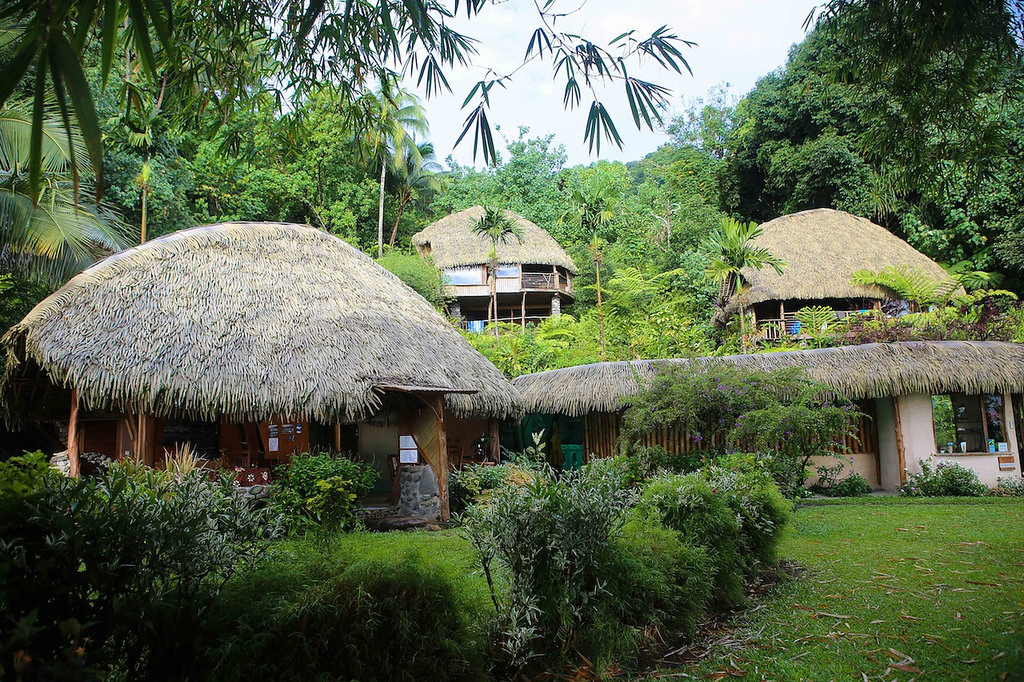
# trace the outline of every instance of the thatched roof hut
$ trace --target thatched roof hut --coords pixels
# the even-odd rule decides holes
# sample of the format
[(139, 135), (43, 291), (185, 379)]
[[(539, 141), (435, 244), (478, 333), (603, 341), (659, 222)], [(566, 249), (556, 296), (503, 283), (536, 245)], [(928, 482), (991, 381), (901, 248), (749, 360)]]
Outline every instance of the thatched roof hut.
[[(861, 270), (879, 271), (889, 267), (905, 267), (919, 270), (937, 281), (949, 281), (949, 277), (939, 265), (884, 228), (867, 220), (842, 211), (821, 208), (804, 211), (780, 217), (763, 224), (763, 234), (754, 241), (757, 246), (767, 249), (786, 263), (783, 274), (779, 275), (771, 268), (741, 270), (741, 277), (746, 286), (744, 306), (774, 300), (883, 299), (891, 298), (892, 294), (879, 287), (851, 284), (852, 275)], [(729, 312), (736, 308), (735, 298)]]
[[(473, 228), (484, 215), (484, 207), (476, 206), (449, 215), (433, 223), (414, 235), (411, 241), (422, 255), (431, 257), (435, 266), (441, 269), (483, 264), (487, 262), (492, 245), (487, 237), (473, 232)], [(562, 267), (576, 275), (577, 270), (572, 260), (553, 237), (539, 226), (523, 217), (510, 211), (504, 211), (505, 215), (514, 221), (523, 233), (522, 243), (514, 239), (498, 244), (496, 250), (499, 262), (505, 264), (553, 265)]]
[(920, 341), (876, 344), (710, 358), (608, 362), (560, 369), (520, 376), (512, 381), (520, 392), (527, 412), (580, 416), (592, 412), (612, 412), (619, 408), (620, 399), (637, 394), (643, 381), (667, 363), (727, 363), (766, 371), (794, 367), (805, 368), (809, 376), (850, 399), (876, 398), (917, 393), (937, 394), (955, 392), (968, 394), (1024, 391), (1024, 345), (1002, 342), (960, 341)]
[(157, 416), (186, 415), (198, 419), (231, 418), (257, 421), (277, 416), (303, 417), (326, 423), (353, 421), (374, 414), (385, 391), (447, 393), (447, 405), (456, 414), (511, 418), (522, 412), (517, 394), (498, 370), (477, 352), (424, 299), (365, 255), (336, 237), (304, 225), (269, 223), (227, 223), (181, 231), (111, 256), (78, 275), (38, 305), (4, 337), (8, 360), (1, 382), (7, 390), (34, 365), (43, 370), (53, 383), (75, 389), (88, 409), (133, 411)]

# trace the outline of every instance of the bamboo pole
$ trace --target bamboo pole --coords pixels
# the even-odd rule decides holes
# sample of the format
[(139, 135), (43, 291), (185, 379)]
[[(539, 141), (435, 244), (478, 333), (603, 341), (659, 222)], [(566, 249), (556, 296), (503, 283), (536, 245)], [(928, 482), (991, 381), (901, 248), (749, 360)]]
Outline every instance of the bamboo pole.
[(437, 420), (438, 446), (439, 450), (438, 457), (438, 478), (440, 505), (441, 521), (445, 523), (449, 521), (450, 515), (449, 487), (448, 483), (449, 469), (444, 404), (444, 396), (440, 394), (433, 398), (435, 403), (434, 408)]
[(70, 414), (69, 416), (67, 450), (69, 465), (69, 476), (76, 478), (80, 477), (80, 445), (79, 422), (79, 412), (80, 408), (77, 389), (72, 389), (72, 401)]
[(906, 466), (905, 449), (903, 437), (902, 424), (899, 401), (897, 396), (893, 396), (892, 401), (894, 412), (895, 431), (900, 483), (902, 486), (906, 481)]

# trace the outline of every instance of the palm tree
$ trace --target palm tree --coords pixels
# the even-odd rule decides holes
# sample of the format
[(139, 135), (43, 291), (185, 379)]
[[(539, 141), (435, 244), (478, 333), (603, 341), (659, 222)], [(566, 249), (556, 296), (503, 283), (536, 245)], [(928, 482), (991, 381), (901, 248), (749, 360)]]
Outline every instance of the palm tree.
[(423, 164), (415, 138), (416, 133), (426, 135), (429, 129), (424, 111), (415, 95), (399, 87), (393, 82), (382, 82), (377, 91), (364, 93), (355, 103), (351, 113), (357, 117), (356, 129), (360, 131), (358, 142), (361, 156), (374, 166), (380, 166), (378, 220), (378, 257), (383, 256), (383, 234), (385, 182), (388, 169), (403, 166), (408, 158), (416, 165)]
[[(723, 309), (731, 297), (740, 292), (741, 285), (739, 278), (741, 270), (745, 268), (761, 269), (768, 266), (781, 276), (786, 263), (764, 248), (755, 246), (752, 241), (760, 236), (764, 230), (755, 222), (743, 223), (731, 218), (725, 218), (719, 227), (709, 235), (705, 245), (714, 257), (707, 273), (720, 282), (719, 307)], [(740, 313), (742, 351), (746, 352), (745, 318), (747, 313), (741, 304)]]
[[(89, 168), (88, 156), (81, 138), (73, 129), (70, 143), (62, 119), (49, 110), (44, 116), (41, 152), (42, 175), (37, 193), (30, 190), (29, 161), (31, 149), (32, 110), (24, 103), (11, 103), (0, 109), (0, 267), (13, 269), (32, 280), (52, 286), (58, 286), (105, 255), (129, 246), (130, 236), (126, 226), (102, 206), (88, 205), (76, 199), (76, 189), (84, 185), (73, 171), (72, 157), (78, 169)], [(91, 196), (90, 190), (80, 196)]]
[(588, 247), (595, 268), (600, 347), (602, 361), (605, 356), (604, 323), (600, 274), (600, 267), (603, 259), (602, 252), (603, 243), (598, 234), (599, 227), (613, 220), (616, 215), (617, 190), (610, 181), (593, 173), (588, 179), (581, 179), (580, 186), (572, 192), (570, 205), (560, 220), (570, 219), (579, 225), (582, 235), (591, 235), (591, 241)]
[[(501, 209), (490, 207), (484, 207), (484, 214), (473, 227), (473, 232), (486, 237), (490, 239), (492, 246), (488, 254), (488, 279), (490, 287), (490, 300), (488, 310), (488, 322), (497, 321), (497, 311), (496, 272), (499, 264), (496, 250), (498, 243), (507, 243), (513, 236), (519, 243), (523, 243), (523, 234), (521, 228)], [(494, 324), (495, 337), (499, 336), (498, 325)]]
[(442, 190), (442, 179), (438, 174), (442, 169), (435, 159), (433, 146), (430, 142), (417, 145), (417, 154), (407, 153), (400, 164), (394, 168), (394, 177), (398, 184), (397, 189), (399, 205), (397, 214), (389, 241), (389, 246), (394, 246), (400, 221), (405, 209), (411, 205), (415, 206), (425, 213), (429, 213), (429, 206), (434, 196)]

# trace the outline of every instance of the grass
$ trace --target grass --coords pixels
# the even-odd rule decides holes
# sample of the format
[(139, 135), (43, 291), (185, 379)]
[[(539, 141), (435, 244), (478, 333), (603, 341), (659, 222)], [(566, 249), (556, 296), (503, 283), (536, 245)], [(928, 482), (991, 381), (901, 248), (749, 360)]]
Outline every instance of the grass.
[(872, 498), (856, 500), (833, 500), (796, 510), (779, 554), (805, 569), (798, 579), (785, 581), (731, 621), (728, 632), (707, 633), (711, 646), (701, 663), (663, 669), (655, 678), (681, 677), (804, 680), (1003, 680), (1024, 679), (1024, 499), (926, 499)]

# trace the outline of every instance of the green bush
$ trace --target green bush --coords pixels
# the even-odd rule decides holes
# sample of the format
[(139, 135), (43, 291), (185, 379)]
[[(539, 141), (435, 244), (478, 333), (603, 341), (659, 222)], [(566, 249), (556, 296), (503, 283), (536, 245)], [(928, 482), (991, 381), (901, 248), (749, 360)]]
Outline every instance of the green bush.
[(1024, 497), (1024, 478), (1017, 476), (1015, 477), (1001, 477), (997, 479), (997, 486), (988, 492), (990, 495), (1000, 497)]
[(294, 456), (290, 464), (280, 467), (276, 472), (276, 481), (271, 503), (272, 510), (282, 515), (288, 527), (294, 530), (300, 530), (311, 525), (321, 525), (331, 528), (350, 527), (354, 523), (357, 498), (371, 491), (379, 473), (371, 466), (353, 461), (343, 456), (336, 456), (328, 453), (312, 454), (307, 453)]
[(278, 544), (270, 561), (258, 570), (232, 580), (211, 616), (211, 631), (218, 633), (209, 650), (207, 679), (221, 681), (262, 679), (289, 680), (477, 680), (486, 677), (484, 654), (487, 649), (486, 639), (494, 615), (484, 578), (474, 573), (475, 555), (465, 539), (452, 533), (356, 533), (337, 536), (328, 547), (305, 538)]
[[(465, 527), (477, 553), (498, 613), (497, 649), (506, 666), (501, 675), (518, 675), (536, 658), (547, 662), (568, 656), (570, 652), (590, 652), (603, 602), (608, 597), (608, 581), (611, 574), (613, 539), (621, 525), (633, 496), (613, 477), (604, 476), (601, 468), (586, 467), (557, 477), (549, 467), (541, 471), (530, 484), (521, 487), (505, 486), (496, 490), (487, 501), (467, 510)], [(507, 591), (496, 589), (498, 585), (507, 585)]]
[[(80, 678), (84, 676), (111, 676), (132, 679), (169, 679), (186, 675), (202, 642), (204, 615), (225, 581), (241, 569), (255, 566), (275, 528), (264, 512), (251, 509), (228, 483), (211, 482), (202, 471), (176, 477), (119, 463), (97, 476), (82, 480), (32, 473), (33, 484), (21, 488), (4, 487), (0, 531), (0, 631), (3, 643), (0, 665), (9, 678)], [(17, 505), (8, 503), (17, 494)]]
[(716, 606), (730, 608), (744, 603), (744, 567), (741, 551), (740, 523), (738, 517), (712, 483), (698, 472), (684, 475), (666, 475), (652, 479), (643, 490), (640, 508), (650, 510), (669, 528), (679, 532), (687, 543), (706, 549), (710, 558), (709, 573), (714, 583), (713, 602)]
[(918, 497), (949, 496), (978, 497), (985, 496), (989, 489), (979, 480), (977, 473), (954, 462), (943, 460), (933, 467), (928, 460), (919, 460), (922, 471), (918, 473), (910, 473), (905, 484), (899, 488), (899, 493), (904, 496)]
[(376, 262), (395, 275), (418, 293), (436, 308), (440, 308), (444, 301), (444, 296), (441, 273), (432, 263), (414, 254), (403, 253), (399, 251), (389, 251)]
[(505, 485), (511, 473), (511, 465), (504, 464), (491, 466), (485, 466), (473, 464), (454, 471), (449, 474), (449, 485), (450, 505), (452, 513), (461, 513), (470, 505), (480, 500), (490, 492)]
[(847, 477), (840, 479), (839, 475), (844, 467), (841, 462), (833, 466), (822, 465), (817, 468), (818, 480), (810, 489), (814, 493), (830, 497), (850, 497), (866, 495), (873, 491), (865, 478), (856, 472), (851, 472)]

